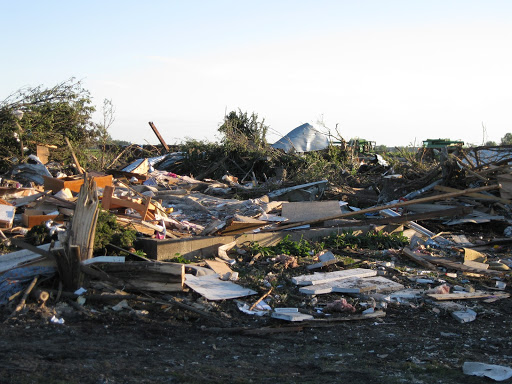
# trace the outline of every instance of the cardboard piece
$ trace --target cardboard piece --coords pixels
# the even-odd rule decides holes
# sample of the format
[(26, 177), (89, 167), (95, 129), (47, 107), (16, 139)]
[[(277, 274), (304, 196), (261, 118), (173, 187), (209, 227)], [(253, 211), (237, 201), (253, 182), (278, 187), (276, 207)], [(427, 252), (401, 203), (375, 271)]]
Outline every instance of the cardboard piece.
[(258, 293), (250, 289), (246, 288), (229, 281), (222, 281), (217, 274), (197, 277), (190, 274), (185, 274), (185, 285), (192, 289), (206, 298), (213, 301), (230, 299), (252, 295)]
[(341, 214), (341, 209), (338, 201), (310, 201), (306, 202), (291, 202), (282, 204), (282, 217), (288, 218), (288, 222), (300, 222), (308, 220), (314, 220), (331, 217), (338, 214)]
[[(39, 225), (49, 220), (54, 220), (58, 216), (57, 214), (47, 215), (48, 211), (35, 209), (26, 209), (22, 216), (22, 221), (23, 225), (29, 229), (36, 225)], [(52, 212), (54, 211), (56, 210), (52, 210)]]

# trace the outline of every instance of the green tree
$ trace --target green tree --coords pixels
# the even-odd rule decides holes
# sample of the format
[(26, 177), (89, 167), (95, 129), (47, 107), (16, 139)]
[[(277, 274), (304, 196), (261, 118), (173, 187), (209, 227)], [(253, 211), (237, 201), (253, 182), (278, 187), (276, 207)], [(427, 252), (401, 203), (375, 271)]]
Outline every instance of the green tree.
[(484, 146), (497, 146), (498, 144), (494, 141), (489, 141), (485, 142)]
[(501, 139), (501, 145), (512, 145), (512, 133), (506, 133)]
[(83, 88), (81, 82), (72, 78), (47, 89), (43, 86), (23, 88), (13, 93), (0, 103), (0, 132), (3, 139), (3, 144), (0, 148), (0, 164), (5, 167), (10, 158), (28, 154), (21, 151), (21, 144), (29, 149), (29, 153), (35, 153), (37, 144), (50, 144), (58, 147), (51, 151), (51, 159), (61, 161), (69, 158), (69, 154), (64, 137), (68, 136), (80, 161), (85, 160), (85, 151), (96, 138), (98, 134), (97, 126), (91, 121), (91, 116), (95, 109), (92, 104), (89, 92)]
[(232, 111), (227, 115), (225, 116), (223, 124), (217, 129), (224, 136), (222, 141), (226, 144), (232, 144), (236, 146), (248, 146), (260, 148), (266, 146), (266, 135), (269, 127), (264, 123), (264, 119), (258, 122), (258, 115), (254, 112), (250, 115), (246, 112), (242, 112), (239, 108), (239, 112)]

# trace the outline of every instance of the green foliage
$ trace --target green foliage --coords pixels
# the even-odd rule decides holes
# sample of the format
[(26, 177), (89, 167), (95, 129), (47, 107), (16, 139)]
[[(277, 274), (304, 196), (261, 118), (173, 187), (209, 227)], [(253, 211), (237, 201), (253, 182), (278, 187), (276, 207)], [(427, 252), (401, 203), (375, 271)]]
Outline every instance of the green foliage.
[(298, 241), (293, 241), (289, 239), (289, 234), (278, 243), (274, 246), (265, 247), (261, 246), (256, 242), (252, 243), (250, 248), (253, 254), (260, 253), (264, 256), (273, 256), (283, 254), (297, 256), (309, 256), (314, 249), (314, 247), (306, 240), (302, 238)]
[(348, 231), (341, 234), (336, 234), (334, 233), (324, 239), (325, 247), (333, 249), (353, 248), (351, 249), (360, 248), (365, 248), (377, 250), (401, 248), (409, 244), (409, 239), (402, 234), (404, 233), (394, 233), (390, 234), (379, 231), (369, 231), (363, 235), (355, 235), (352, 231)]
[(266, 135), (269, 127), (264, 124), (264, 119), (258, 122), (258, 115), (253, 112), (250, 116), (247, 112), (242, 112), (240, 108), (238, 112), (232, 111), (226, 116), (222, 125), (217, 129), (224, 136), (223, 143), (238, 148), (256, 147), (257, 148), (266, 146)]
[(494, 141), (488, 141), (483, 145), (488, 146), (498, 146), (498, 144)]
[(296, 156), (283, 158), (283, 162), (289, 176), (293, 180), (298, 183), (306, 183), (326, 179), (334, 183), (340, 183), (343, 181), (342, 174), (344, 169), (353, 169), (353, 165), (347, 155), (346, 151), (339, 147), (330, 145), (326, 151), (315, 151), (306, 153), (301, 156)]
[(52, 238), (51, 238), (49, 230), (44, 224), (40, 224), (32, 227), (25, 235), (25, 240), (32, 245), (37, 246), (47, 243), (51, 242)]
[[(61, 161), (70, 157), (64, 138), (66, 135), (73, 145), (80, 162), (85, 159), (84, 150), (92, 143), (97, 134), (96, 128), (91, 120), (91, 116), (95, 109), (92, 104), (89, 92), (83, 88), (80, 82), (70, 79), (51, 88), (40, 86), (33, 88), (24, 88), (15, 92), (0, 103), (0, 132), (3, 139), (3, 144), (0, 150), (0, 159), (21, 156), (19, 138), (25, 147), (28, 147), (31, 153), (35, 153), (37, 144), (54, 144), (57, 148), (51, 151), (51, 160)], [(23, 111), (23, 117), (19, 120), (14, 116), (14, 111)]]
[(105, 210), (100, 210), (96, 227), (94, 250), (95, 254), (99, 254), (104, 251), (109, 243), (122, 248), (127, 248), (132, 247), (136, 237), (136, 232), (133, 230), (124, 229), (117, 223), (116, 216)]
[(501, 145), (512, 145), (512, 133), (506, 133), (501, 139)]
[(171, 262), (185, 264), (189, 264), (193, 262), (191, 261), (186, 259), (181, 255), (179, 255), (175, 257), (170, 259), (169, 261)]

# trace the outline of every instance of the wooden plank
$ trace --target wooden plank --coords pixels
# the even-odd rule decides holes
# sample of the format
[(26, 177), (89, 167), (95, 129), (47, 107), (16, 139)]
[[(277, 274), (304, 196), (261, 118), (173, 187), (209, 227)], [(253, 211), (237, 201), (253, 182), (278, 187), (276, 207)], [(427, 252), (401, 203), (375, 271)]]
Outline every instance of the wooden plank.
[(146, 281), (138, 279), (126, 279), (125, 282), (129, 284), (130, 288), (135, 289), (151, 291), (160, 292), (178, 292), (183, 290), (183, 287), (181, 283), (171, 282), (164, 282)]
[(377, 275), (377, 271), (369, 269), (355, 268), (356, 269), (351, 269), (339, 271), (322, 273), (315, 272), (313, 275), (304, 275), (292, 277), (292, 282), (297, 285), (315, 285), (328, 283), (333, 281), (356, 277), (371, 277)]
[(218, 278), (218, 275), (209, 275), (198, 277), (190, 274), (186, 274), (185, 284), (189, 287), (209, 300), (213, 301), (230, 299), (252, 295), (258, 293), (252, 290), (238, 285), (228, 281), (223, 281)]
[(288, 202), (282, 204), (282, 209), (281, 216), (287, 218), (289, 222), (299, 222), (307, 220), (315, 220), (334, 216), (332, 215), (341, 214), (341, 209), (338, 201), (309, 201), (307, 202)]
[(452, 269), (464, 272), (468, 272), (472, 273), (492, 275), (503, 275), (502, 271), (489, 270), (485, 270), (472, 268), (463, 264), (452, 261), (447, 259), (430, 256), (423, 256), (427, 261), (433, 264), (445, 267), (445, 268)]
[(138, 241), (149, 258), (160, 260), (169, 260), (174, 258), (178, 255), (182, 256), (188, 259), (195, 257), (205, 258), (217, 254), (219, 246), (235, 241), (240, 246), (246, 245), (252, 242), (257, 242), (262, 246), (268, 246), (275, 245), (285, 237), (289, 235), (289, 240), (294, 241), (298, 241), (302, 238), (312, 240), (318, 239), (335, 234), (341, 234), (345, 231), (350, 230), (356, 236), (367, 232), (372, 229), (388, 233), (392, 233), (396, 231), (402, 231), (403, 227), (394, 225), (386, 227), (354, 226), (347, 228), (319, 228), (286, 232), (285, 231), (269, 232), (250, 233), (234, 236), (215, 236), (193, 237), (186, 239), (170, 239), (160, 240), (144, 238)]
[(65, 135), (64, 137), (68, 147), (69, 148), (73, 159), (77, 167), (77, 169), (80, 174), (84, 174), (84, 171), (79, 162), (77, 157), (76, 156), (72, 146), (69, 140)]
[[(504, 204), (511, 204), (512, 202), (511, 200), (502, 198), (500, 197), (478, 193), (471, 193), (466, 195), (470, 197), (479, 200), (494, 201), (498, 201)], [(444, 186), (438, 185), (433, 188), (436, 190), (444, 192), (452, 192), (461, 191), (458, 189)]]
[(164, 147), (167, 152), (169, 152), (169, 148), (168, 146), (161, 135), (156, 127), (153, 122), (149, 122), (149, 124), (155, 134), (163, 147)]
[(404, 247), (402, 251), (402, 253), (410, 259), (414, 261), (425, 268), (432, 270), (436, 270), (436, 266), (431, 263), (425, 260), (422, 255), (414, 252), (409, 248), (408, 247)]
[(498, 184), (475, 188), (433, 196), (391, 204), (387, 205), (372, 207), (355, 211), (333, 216), (318, 220), (310, 220), (293, 224), (284, 225), (279, 227), (279, 230), (282, 230), (304, 225), (309, 225), (325, 221), (326, 220), (330, 220), (360, 215), (367, 213), (376, 212), (384, 209), (388, 209), (402, 207), (419, 203), (424, 203), (434, 201), (442, 200), (465, 195), (469, 193), (479, 192), (497, 189), (501, 186)]
[[(33, 252), (29, 250), (25, 249), (18, 251), (13, 252), (6, 254), (0, 255), (0, 273), (1, 273), (23, 266), (25, 266), (47, 259), (48, 253), (47, 253), (50, 248), (51, 244), (46, 244), (36, 247), (41, 250), (46, 251), (45, 256), (42, 255), (38, 252)], [(49, 256), (49, 260), (54, 261), (53, 255)]]
[(473, 207), (465, 206), (458, 207), (449, 207), (446, 209), (441, 209), (433, 211), (418, 213), (405, 213), (399, 216), (393, 217), (376, 218), (357, 220), (342, 220), (344, 219), (324, 221), (324, 226), (333, 226), (342, 227), (358, 225), (373, 225), (400, 224), (410, 221), (416, 221), (434, 219), (451, 217), (456, 216), (464, 216), (473, 212)]
[(481, 291), (477, 291), (475, 292), (452, 293), (444, 294), (428, 294), (426, 295), (438, 301), (445, 300), (458, 300), (479, 299), (504, 298), (510, 297), (510, 294), (506, 293), (487, 292)]
[(273, 318), (294, 322), (299, 322), (307, 320), (313, 320), (314, 318), (312, 315), (300, 313), (301, 312), (272, 312), (271, 317)]
[(221, 276), (223, 276), (229, 273), (233, 272), (229, 266), (223, 261), (213, 260), (205, 260), (206, 263), (213, 271)]
[(381, 276), (374, 276), (376, 277), (360, 278), (348, 278), (343, 280), (335, 281), (326, 284), (305, 286), (299, 289), (300, 293), (315, 295), (334, 292), (343, 293), (351, 293), (356, 294), (370, 291), (381, 292), (392, 292), (404, 289), (403, 285)]
[[(370, 319), (381, 318), (386, 316), (386, 313), (383, 311), (374, 311), (376, 312), (365, 314), (361, 314), (353, 315), (342, 317), (333, 317), (318, 319), (311, 320), (307, 322), (307, 326), (312, 327), (323, 326), (324, 323), (329, 324), (341, 322), (365, 320)], [(303, 325), (306, 326), (306, 324)]]

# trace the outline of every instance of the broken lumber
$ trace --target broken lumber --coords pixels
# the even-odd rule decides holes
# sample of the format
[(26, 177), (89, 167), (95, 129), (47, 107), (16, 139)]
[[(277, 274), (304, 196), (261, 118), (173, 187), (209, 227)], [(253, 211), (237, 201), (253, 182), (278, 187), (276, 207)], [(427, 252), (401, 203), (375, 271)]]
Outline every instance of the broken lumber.
[(478, 299), (507, 298), (511, 295), (507, 293), (497, 293), (489, 292), (477, 291), (475, 292), (452, 293), (444, 294), (428, 294), (426, 295), (438, 301), (445, 300), (459, 300)]
[(149, 122), (149, 124), (155, 134), (163, 147), (164, 147), (167, 152), (169, 152), (170, 149), (169, 148), (165, 141), (157, 129), (153, 122)]
[(314, 285), (325, 284), (334, 281), (357, 277), (371, 277), (377, 275), (377, 271), (369, 269), (355, 268), (353, 269), (343, 270), (339, 271), (322, 273), (315, 272), (314, 274), (310, 275), (304, 275), (292, 277), (292, 282), (297, 285)]
[[(473, 199), (491, 201), (496, 201), (500, 202), (504, 204), (511, 204), (512, 202), (511, 200), (491, 195), (484, 194), (480, 193), (469, 193), (471, 194), (467, 194), (467, 196), (473, 198)], [(438, 185), (433, 188), (433, 189), (443, 192), (452, 192), (461, 191), (458, 189), (444, 186)]]
[(385, 209), (397, 208), (415, 204), (441, 200), (466, 195), (470, 193), (486, 191), (500, 188), (500, 184), (496, 184), (487, 186), (463, 190), (456, 192), (452, 192), (439, 195), (422, 198), (386, 205), (372, 207), (329, 217), (321, 219), (311, 220), (306, 221), (293, 224), (283, 225), (276, 228), (261, 231), (282, 230), (297, 227), (305, 225), (309, 225), (322, 222), (327, 220), (331, 220), (359, 215), (367, 213), (376, 212)]
[(72, 157), (77, 167), (77, 169), (80, 174), (84, 174), (84, 171), (80, 164), (71, 144), (69, 140), (66, 136), (64, 136), (65, 142), (66, 140), (67, 145), (70, 150)]
[(425, 268), (436, 271), (436, 266), (426, 260), (420, 255), (416, 253), (409, 248), (408, 247), (404, 247), (402, 251), (402, 253), (410, 259), (414, 261)]

